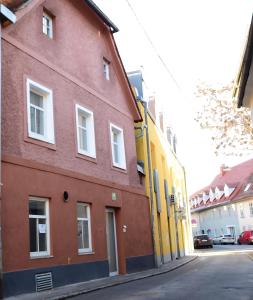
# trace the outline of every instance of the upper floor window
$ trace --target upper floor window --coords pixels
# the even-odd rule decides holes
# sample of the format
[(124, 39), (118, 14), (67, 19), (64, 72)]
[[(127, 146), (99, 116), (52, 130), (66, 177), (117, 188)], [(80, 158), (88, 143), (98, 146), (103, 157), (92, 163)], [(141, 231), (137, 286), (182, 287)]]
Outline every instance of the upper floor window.
[(50, 254), (49, 235), (49, 225), (48, 200), (40, 198), (30, 197), (29, 200), (29, 225), (30, 233), (29, 231), (30, 237), (30, 257), (46, 256)]
[(110, 62), (104, 58), (103, 63), (103, 67), (104, 77), (106, 80), (110, 80)]
[(111, 139), (112, 158), (113, 164), (116, 168), (117, 167), (124, 169), (126, 169), (125, 151), (124, 142), (123, 129), (120, 128), (110, 123)]
[(28, 133), (29, 137), (44, 141), (50, 143), (54, 144), (54, 135), (53, 106), (52, 91), (46, 88), (39, 84), (28, 79), (27, 82), (27, 97), (28, 129)]
[(78, 203), (77, 206), (77, 225), (78, 245), (78, 252), (81, 253), (91, 252), (92, 250), (91, 239), (91, 235), (90, 214), (90, 206), (87, 204), (82, 203)]
[(50, 16), (45, 12), (43, 12), (43, 23), (42, 21), (43, 27), (43, 33), (48, 36), (48, 37), (52, 39), (53, 37), (53, 20), (51, 16)]
[(85, 155), (95, 158), (96, 157), (95, 144), (94, 122), (93, 113), (85, 108), (78, 105), (76, 105), (76, 116), (77, 132), (78, 152)]
[(251, 186), (251, 183), (248, 183), (245, 188), (244, 191), (247, 192)]
[(245, 217), (244, 211), (244, 207), (242, 203), (239, 204), (240, 217), (243, 218)]
[(250, 217), (253, 217), (253, 203), (251, 203), (253, 202), (249, 203), (249, 207)]

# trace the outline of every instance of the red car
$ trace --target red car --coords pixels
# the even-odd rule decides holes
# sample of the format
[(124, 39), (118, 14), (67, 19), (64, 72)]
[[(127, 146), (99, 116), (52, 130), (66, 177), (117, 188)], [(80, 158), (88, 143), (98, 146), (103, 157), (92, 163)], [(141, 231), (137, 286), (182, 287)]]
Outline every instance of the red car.
[(253, 231), (251, 230), (247, 230), (249, 231), (245, 231), (241, 233), (237, 241), (239, 245), (242, 244), (253, 244)]

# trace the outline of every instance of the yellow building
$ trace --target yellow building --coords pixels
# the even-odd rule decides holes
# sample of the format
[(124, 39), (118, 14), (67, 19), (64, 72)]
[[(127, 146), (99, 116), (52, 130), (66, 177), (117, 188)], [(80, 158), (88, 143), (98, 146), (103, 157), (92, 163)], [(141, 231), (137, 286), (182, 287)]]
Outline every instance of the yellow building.
[[(190, 252), (192, 243), (190, 221), (190, 212), (188, 204), (184, 169), (178, 160), (175, 151), (175, 141), (169, 142), (167, 137), (161, 128), (157, 126), (155, 119), (148, 110), (145, 102), (140, 100), (143, 99), (142, 85), (134, 80), (133, 76), (141, 76), (140, 72), (129, 73), (129, 79), (139, 99), (138, 104), (144, 122), (137, 123), (135, 128), (138, 164), (143, 167), (143, 179), (145, 184), (147, 196), (149, 197), (150, 203), (151, 222), (153, 234), (154, 250), (156, 266), (159, 266), (176, 258), (181, 257)], [(160, 125), (163, 120), (159, 120)]]

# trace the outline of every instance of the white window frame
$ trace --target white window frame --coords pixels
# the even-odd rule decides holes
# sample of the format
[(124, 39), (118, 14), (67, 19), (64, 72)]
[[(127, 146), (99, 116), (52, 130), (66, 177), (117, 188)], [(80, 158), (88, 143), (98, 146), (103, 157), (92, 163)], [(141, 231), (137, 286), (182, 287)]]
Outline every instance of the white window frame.
[[(45, 204), (45, 215), (30, 215), (29, 213), (29, 219), (31, 218), (40, 219), (44, 219), (46, 220), (45, 225), (46, 223), (46, 235), (47, 249), (46, 251), (42, 251), (30, 252), (30, 257), (32, 258), (41, 257), (45, 257), (50, 256), (50, 231), (49, 212), (49, 200), (45, 198), (33, 197), (29, 197), (29, 202), (32, 201), (44, 202)], [(38, 226), (37, 228), (37, 235), (38, 235)], [(29, 238), (30, 236), (30, 230), (29, 232)], [(37, 240), (38, 240), (38, 236), (37, 236)]]
[(78, 214), (77, 217), (77, 223), (78, 225), (78, 221), (88, 221), (88, 225), (89, 243), (89, 247), (87, 248), (78, 248), (78, 253), (80, 254), (87, 253), (91, 253), (92, 251), (92, 247), (91, 230), (91, 220), (90, 209), (90, 205), (86, 203), (78, 202), (77, 203), (77, 211), (78, 209), (78, 205), (85, 206), (87, 209), (87, 218), (83, 217), (78, 217)]
[(243, 203), (241, 203), (240, 202), (239, 207), (240, 218), (245, 218), (245, 214), (244, 207)]
[(253, 202), (249, 202), (249, 216), (252, 217), (253, 217)]
[[(49, 89), (29, 79), (27, 79), (27, 108), (28, 130), (28, 136), (34, 139), (40, 140), (48, 143), (53, 144), (55, 143), (54, 128), (53, 104), (53, 95), (52, 90)], [(31, 125), (30, 108), (34, 104), (31, 104), (30, 97), (30, 93), (31, 91), (43, 97), (44, 109), (44, 121), (43, 119), (44, 127), (44, 133), (43, 135), (32, 131), (31, 129)]]
[(103, 62), (103, 66), (104, 78), (109, 81), (110, 79), (110, 62), (106, 59), (104, 57)]
[[(95, 136), (94, 121), (94, 117), (93, 112), (80, 105), (76, 104), (76, 127), (77, 139), (78, 153), (94, 158), (96, 158), (96, 153)], [(79, 114), (79, 110), (84, 114), (87, 116), (87, 127), (89, 128), (86, 128), (87, 134), (87, 146), (88, 150), (87, 151), (81, 148), (80, 141), (79, 132), (79, 128), (83, 128), (82, 127), (79, 123), (79, 117), (78, 119)]]
[[(110, 124), (110, 130), (111, 142), (112, 160), (113, 166), (114, 166), (121, 169), (126, 169), (126, 160), (125, 149), (124, 138), (124, 134), (123, 129), (111, 123)], [(118, 155), (119, 159), (119, 162), (116, 162), (115, 159), (114, 147), (113, 134), (116, 131), (119, 137), (119, 145), (118, 149), (119, 149)]]
[[(53, 21), (52, 17), (45, 12), (43, 12), (42, 23), (42, 30), (43, 34), (45, 34), (47, 36), (52, 39), (53, 37)], [(45, 24), (45, 18), (48, 22), (48, 24)]]

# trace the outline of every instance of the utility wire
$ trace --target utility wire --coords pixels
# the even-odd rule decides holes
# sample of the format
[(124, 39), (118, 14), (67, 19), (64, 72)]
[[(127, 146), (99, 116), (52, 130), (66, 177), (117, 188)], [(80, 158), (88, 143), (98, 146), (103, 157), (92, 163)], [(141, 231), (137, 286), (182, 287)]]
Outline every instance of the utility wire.
[(142, 24), (135, 11), (129, 1), (130, 0), (126, 0), (127, 3), (135, 18), (143, 32), (145, 36), (150, 44), (156, 55), (165, 69), (166, 71), (169, 75), (179, 90), (181, 91), (181, 88), (179, 84), (172, 73), (169, 69), (167, 65), (161, 56), (159, 52), (155, 46), (152, 40)]

